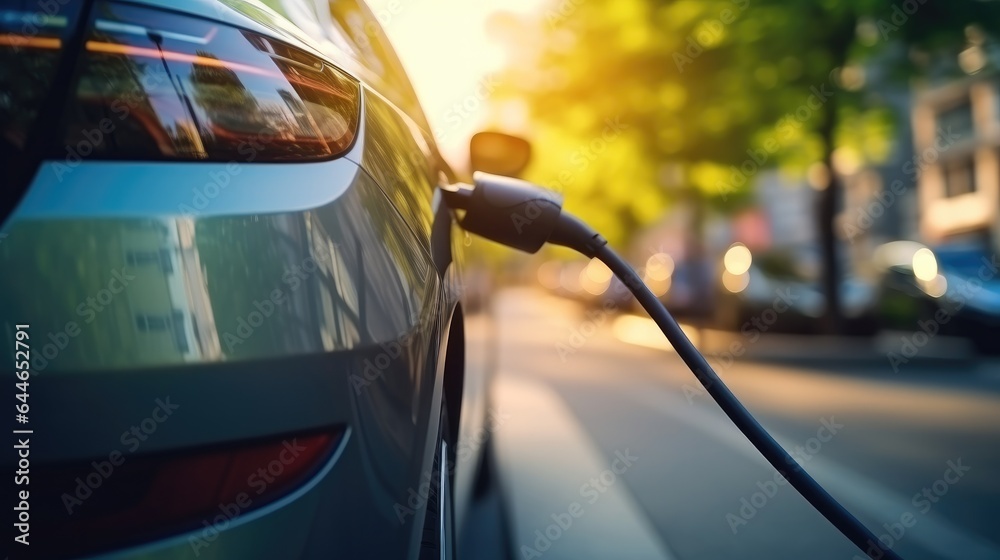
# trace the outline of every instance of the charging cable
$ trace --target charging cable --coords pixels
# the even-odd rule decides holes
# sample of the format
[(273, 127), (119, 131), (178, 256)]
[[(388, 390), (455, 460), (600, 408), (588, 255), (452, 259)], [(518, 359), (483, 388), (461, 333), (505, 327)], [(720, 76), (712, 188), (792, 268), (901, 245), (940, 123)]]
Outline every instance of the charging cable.
[(604, 263), (631, 292), (661, 330), (681, 358), (698, 380), (733, 423), (774, 468), (818, 511), (855, 545), (873, 560), (902, 560), (895, 552), (883, 545), (876, 536), (817, 483), (774, 439), (757, 421), (723, 382), (659, 300), (645, 285), (629, 263), (612, 250), (602, 236), (577, 218), (562, 211), (562, 198), (557, 194), (522, 180), (476, 172), (473, 185), (452, 185), (441, 189), (445, 204), (455, 212), (458, 225), (469, 232), (514, 248), (533, 253), (547, 243), (565, 246)]

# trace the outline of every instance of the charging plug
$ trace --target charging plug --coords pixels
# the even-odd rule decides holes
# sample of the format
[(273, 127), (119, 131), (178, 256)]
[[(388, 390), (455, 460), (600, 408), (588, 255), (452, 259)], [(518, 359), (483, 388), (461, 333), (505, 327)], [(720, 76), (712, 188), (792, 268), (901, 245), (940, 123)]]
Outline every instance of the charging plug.
[(480, 172), (473, 174), (474, 185), (459, 184), (441, 188), (445, 203), (454, 210), (465, 211), (457, 219), (458, 223), (464, 230), (513, 248), (530, 253), (536, 253), (547, 242), (572, 248), (591, 258), (596, 257), (597, 250), (608, 243), (599, 234), (574, 216), (562, 212), (562, 195), (523, 180)]

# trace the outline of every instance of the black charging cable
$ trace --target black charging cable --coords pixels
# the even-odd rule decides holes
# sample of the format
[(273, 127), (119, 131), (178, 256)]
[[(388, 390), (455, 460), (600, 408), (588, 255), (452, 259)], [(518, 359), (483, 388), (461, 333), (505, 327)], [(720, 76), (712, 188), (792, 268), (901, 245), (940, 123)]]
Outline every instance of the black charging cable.
[(623, 282), (661, 330), (677, 353), (707, 391), (741, 432), (765, 458), (806, 500), (855, 545), (873, 560), (902, 560), (895, 552), (883, 545), (876, 536), (817, 483), (774, 439), (757, 421), (719, 377), (704, 357), (691, 342), (673, 317), (627, 262), (611, 249), (603, 237), (576, 217), (562, 211), (560, 195), (524, 181), (477, 172), (474, 176), (474, 185), (456, 185), (441, 189), (445, 203), (458, 214), (457, 221), (463, 229), (505, 245), (534, 253), (547, 242), (572, 248), (589, 258), (596, 258), (608, 266), (614, 275)]

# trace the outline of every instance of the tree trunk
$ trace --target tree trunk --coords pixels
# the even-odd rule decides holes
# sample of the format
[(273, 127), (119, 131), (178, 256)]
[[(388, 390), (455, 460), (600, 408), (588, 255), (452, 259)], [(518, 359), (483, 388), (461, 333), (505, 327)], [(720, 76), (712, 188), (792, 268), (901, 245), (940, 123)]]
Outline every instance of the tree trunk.
[(817, 231), (821, 257), (820, 263), (821, 287), (826, 301), (823, 324), (824, 330), (827, 334), (842, 334), (843, 326), (840, 286), (841, 278), (837, 247), (837, 236), (834, 228), (841, 188), (841, 182), (835, 171), (833, 164), (834, 138), (836, 115), (836, 107), (835, 98), (831, 98), (825, 105), (825, 122), (821, 130), (824, 144), (824, 162), (827, 167), (829, 179), (825, 188), (821, 190), (817, 199)]
[[(838, 238), (836, 234), (834, 221), (837, 213), (842, 184), (834, 169), (833, 160), (839, 96), (844, 94), (843, 90), (834, 85), (834, 94), (823, 104), (822, 115), (824, 120), (819, 130), (824, 146), (824, 162), (827, 167), (828, 179), (826, 187), (820, 191), (817, 201), (817, 230), (821, 256), (821, 287), (826, 301), (823, 324), (826, 334), (842, 334), (844, 330), (840, 285), (841, 275), (838, 257)], [(835, 68), (842, 68), (848, 59), (848, 52), (856, 32), (857, 20), (854, 15), (846, 14), (839, 21), (829, 21), (824, 42), (831, 57)]]

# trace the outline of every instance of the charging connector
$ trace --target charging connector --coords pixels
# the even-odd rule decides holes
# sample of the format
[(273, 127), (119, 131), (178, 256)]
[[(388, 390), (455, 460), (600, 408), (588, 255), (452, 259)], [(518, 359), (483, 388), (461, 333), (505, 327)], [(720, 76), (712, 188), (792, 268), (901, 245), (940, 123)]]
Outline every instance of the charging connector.
[(631, 292), (654, 321), (694, 375), (734, 424), (775, 469), (820, 513), (855, 545), (873, 560), (902, 560), (895, 552), (881, 544), (879, 539), (813, 479), (774, 439), (757, 421), (719, 377), (662, 303), (646, 286), (630, 265), (609, 247), (603, 237), (579, 219), (561, 210), (561, 196), (525, 181), (476, 172), (473, 186), (463, 185), (441, 189), (445, 202), (453, 210), (465, 212), (458, 219), (459, 225), (467, 231), (508, 246), (532, 253), (536, 252), (547, 242), (569, 247), (590, 258), (596, 258), (606, 264)]
[(608, 244), (604, 238), (583, 222), (571, 215), (562, 212), (562, 198), (559, 194), (522, 180), (479, 172), (473, 176), (475, 185), (459, 184), (443, 187), (441, 191), (445, 202), (451, 209), (465, 212), (457, 218), (459, 226), (467, 231), (508, 246), (530, 253), (536, 253), (546, 242), (569, 247), (582, 253), (589, 258), (595, 257), (599, 248)]

